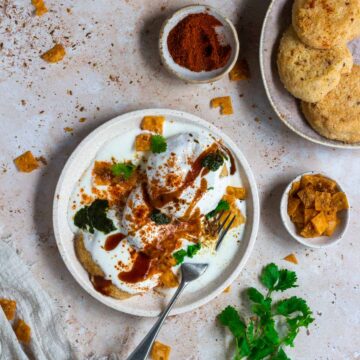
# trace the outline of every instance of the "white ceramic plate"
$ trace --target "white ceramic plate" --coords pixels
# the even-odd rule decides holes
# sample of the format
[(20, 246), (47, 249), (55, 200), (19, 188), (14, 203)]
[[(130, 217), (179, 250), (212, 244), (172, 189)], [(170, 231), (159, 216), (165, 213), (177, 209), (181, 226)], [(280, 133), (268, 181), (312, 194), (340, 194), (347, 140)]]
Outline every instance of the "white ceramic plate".
[[(266, 92), (270, 102), (273, 108), (279, 117), (289, 128), (302, 137), (312, 142), (327, 146), (339, 148), (360, 148), (360, 143), (352, 144), (346, 144), (341, 142), (328, 139), (315, 132), (307, 122), (300, 109), (300, 101), (294, 98), (284, 87), (279, 78), (276, 62), (276, 57), (280, 39), (284, 30), (291, 24), (291, 11), (293, 0), (273, 0), (268, 9), (263, 25), (260, 46), (260, 63), (262, 76)], [(354, 63), (360, 64), (360, 38), (349, 44), (354, 58)]]
[[(230, 20), (222, 15), (213, 7), (202, 5), (195, 5), (185, 7), (177, 11), (168, 19), (164, 23), (160, 32), (159, 44), (160, 56), (166, 68), (173, 74), (185, 81), (193, 83), (204, 83), (217, 81), (228, 73), (234, 66), (238, 56), (240, 47), (236, 29)], [(194, 72), (175, 63), (169, 52), (167, 44), (167, 39), (170, 31), (183, 19), (190, 14), (202, 13), (205, 12), (213, 16), (221, 22), (222, 24), (220, 36), (224, 38), (224, 43), (230, 45), (232, 50), (230, 57), (227, 63), (224, 67), (211, 71)]]
[(339, 182), (322, 173), (313, 171), (311, 172), (303, 173), (290, 182), (286, 188), (282, 196), (280, 207), (281, 218), (284, 225), (286, 229), (293, 239), (306, 246), (314, 248), (321, 248), (326, 247), (337, 244), (343, 237), (349, 224), (350, 209), (339, 212), (339, 217), (341, 221), (340, 226), (337, 227), (335, 231), (330, 237), (324, 236), (313, 238), (304, 238), (298, 235), (296, 229), (295, 224), (291, 220), (288, 214), (287, 209), (288, 199), (291, 188), (293, 183), (300, 180), (303, 175), (310, 175), (319, 174), (329, 179), (337, 182), (338, 186), (338, 190), (346, 193), (343, 187), (339, 183)]
[[(106, 305), (123, 312), (141, 316), (157, 316), (169, 299), (153, 293), (135, 296), (125, 300), (117, 300), (103, 295), (95, 290), (89, 280), (87, 272), (83, 268), (76, 256), (73, 243), (74, 236), (69, 226), (67, 215), (69, 200), (74, 188), (75, 184), (92, 161), (99, 149), (110, 140), (119, 135), (124, 136), (129, 132), (139, 128), (141, 120), (145, 115), (164, 115), (169, 127), (173, 124), (182, 124), (184, 131), (188, 128), (192, 129), (196, 128), (200, 131), (207, 131), (222, 139), (227, 147), (232, 151), (237, 163), (237, 168), (241, 175), (241, 180), (248, 192), (246, 203), (246, 222), (241, 240), (235, 248), (236, 250), (226, 264), (224, 270), (219, 273), (211, 283), (197, 290), (192, 291), (187, 287), (171, 312), (173, 315), (189, 311), (210, 301), (232, 283), (239, 274), (249, 257), (257, 235), (259, 219), (259, 199), (256, 184), (251, 170), (243, 154), (229, 137), (212, 125), (196, 116), (183, 112), (166, 109), (147, 109), (124, 114), (102, 125), (85, 138), (78, 146), (68, 160), (59, 179), (54, 198), (53, 211), (53, 221), (55, 236), (60, 253), (68, 269), (80, 285), (91, 295)], [(221, 256), (224, 243), (216, 256)], [(235, 241), (240, 240), (234, 237)]]

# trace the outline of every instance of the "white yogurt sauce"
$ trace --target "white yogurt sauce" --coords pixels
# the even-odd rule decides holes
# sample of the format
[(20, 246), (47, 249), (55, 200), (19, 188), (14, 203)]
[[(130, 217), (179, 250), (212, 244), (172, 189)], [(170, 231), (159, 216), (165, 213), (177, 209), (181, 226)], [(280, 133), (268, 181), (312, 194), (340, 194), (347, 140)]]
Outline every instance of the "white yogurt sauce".
[[(143, 243), (140, 237), (136, 233), (124, 240), (114, 249), (110, 251), (103, 250), (107, 235), (95, 230), (94, 234), (84, 233), (85, 247), (91, 253), (94, 260), (103, 270), (106, 275), (105, 278), (111, 280), (118, 288), (131, 294), (147, 291), (155, 287), (158, 283), (157, 275), (138, 283), (132, 284), (121, 281), (118, 277), (119, 271), (128, 271), (133, 266), (129, 251), (131, 246), (137, 249), (142, 249)], [(206, 131), (199, 133), (198, 127), (186, 125), (186, 134), (184, 134), (184, 125), (167, 121), (164, 127), (164, 135), (167, 139), (168, 149), (163, 154), (149, 155), (148, 164), (155, 169), (160, 167), (172, 152), (178, 154), (175, 168), (184, 179), (191, 166), (187, 163), (186, 158), (195, 158), (204, 150), (205, 146), (215, 141)], [(134, 150), (134, 140), (137, 134), (141, 133), (140, 129), (131, 131), (120, 136), (115, 137), (101, 148), (83, 175), (77, 182), (69, 203), (68, 220), (73, 232), (76, 233), (80, 230), (74, 225), (73, 218), (75, 214), (82, 206), (80, 188), (86, 194), (91, 195), (92, 181), (91, 173), (95, 161), (109, 161), (114, 158), (118, 163), (129, 159), (135, 164), (139, 163), (139, 156)], [(211, 265), (201, 278), (187, 287), (186, 291), (195, 292), (215, 280), (221, 272), (225, 270), (239, 246), (238, 241), (243, 237), (244, 225), (230, 231), (216, 255), (211, 250), (203, 248), (191, 259), (185, 257), (185, 261), (194, 262), (207, 262)], [(242, 186), (241, 176), (237, 170), (234, 175), (220, 178), (221, 169), (214, 172), (211, 171), (205, 176), (209, 187), (215, 188), (206, 192), (197, 205), (204, 215), (214, 209), (225, 192), (226, 186)], [(117, 229), (114, 233), (119, 232), (128, 233), (131, 225), (110, 210), (107, 215), (113, 219)], [(180, 195), (187, 201), (193, 198), (194, 192), (199, 187), (200, 177), (198, 177), (193, 188), (188, 188)], [(161, 210), (165, 213), (177, 217), (182, 217), (185, 207), (176, 211), (165, 205)], [(238, 201), (238, 205), (242, 213), (246, 216), (246, 201)], [(149, 170), (146, 174), (150, 177), (157, 177), (161, 180), (164, 174), (160, 176)], [(136, 188), (133, 192), (132, 197), (137, 193), (141, 194), (140, 188)], [(156, 230), (154, 226), (152, 238), (156, 239)], [(188, 242), (184, 239), (183, 248), (187, 248)], [(196, 136), (199, 140), (199, 144), (193, 141)], [(142, 203), (141, 196), (135, 200)], [(178, 272), (178, 267), (173, 267), (174, 272)], [(165, 292), (171, 292), (171, 289), (164, 289)], [(119, 260), (123, 267), (119, 269)], [(154, 241), (149, 237), (146, 241)]]

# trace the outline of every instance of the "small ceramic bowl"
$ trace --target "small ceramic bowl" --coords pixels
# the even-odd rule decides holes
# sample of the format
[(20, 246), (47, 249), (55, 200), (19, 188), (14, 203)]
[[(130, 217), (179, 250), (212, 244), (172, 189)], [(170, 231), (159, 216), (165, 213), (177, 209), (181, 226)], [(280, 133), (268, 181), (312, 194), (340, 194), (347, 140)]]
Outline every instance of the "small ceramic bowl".
[(339, 183), (339, 182), (322, 173), (311, 171), (297, 176), (294, 180), (289, 183), (284, 192), (281, 199), (280, 209), (281, 217), (283, 223), (286, 229), (291, 236), (293, 238), (303, 245), (314, 248), (321, 248), (330, 246), (335, 244), (339, 242), (343, 237), (348, 226), (349, 222), (350, 212), (350, 208), (337, 213), (341, 221), (340, 225), (338, 225), (334, 233), (330, 236), (322, 236), (314, 238), (305, 238), (297, 234), (295, 224), (291, 220), (288, 214), (287, 209), (289, 193), (291, 189), (293, 183), (300, 180), (303, 175), (310, 175), (319, 174), (331, 180), (336, 181), (338, 190), (346, 193), (343, 188)]
[[(238, 56), (240, 47), (237, 32), (230, 20), (223, 16), (215, 9), (209, 6), (201, 5), (191, 5), (183, 8), (177, 11), (163, 23), (160, 33), (159, 44), (160, 55), (163, 63), (170, 72), (182, 80), (192, 83), (207, 83), (217, 81), (228, 73), (234, 66)], [(190, 14), (203, 13), (205, 12), (213, 16), (221, 22), (223, 26), (219, 28), (219, 35), (224, 39), (224, 43), (229, 44), (232, 50), (231, 55), (227, 63), (224, 67), (211, 71), (194, 72), (175, 63), (169, 52), (167, 44), (167, 39), (170, 31), (182, 20)]]

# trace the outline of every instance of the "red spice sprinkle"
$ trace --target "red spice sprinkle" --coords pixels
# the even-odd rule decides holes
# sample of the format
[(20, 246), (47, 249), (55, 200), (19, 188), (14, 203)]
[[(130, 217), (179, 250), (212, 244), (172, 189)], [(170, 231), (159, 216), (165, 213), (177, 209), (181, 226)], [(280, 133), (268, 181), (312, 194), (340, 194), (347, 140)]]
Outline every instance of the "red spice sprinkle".
[(231, 55), (231, 49), (230, 45), (221, 45), (215, 27), (223, 26), (221, 22), (213, 16), (206, 13), (199, 13), (189, 15), (182, 20), (171, 30), (167, 39), (167, 43), (169, 51), (173, 59), (176, 63), (193, 71), (197, 72), (214, 70), (225, 66)]

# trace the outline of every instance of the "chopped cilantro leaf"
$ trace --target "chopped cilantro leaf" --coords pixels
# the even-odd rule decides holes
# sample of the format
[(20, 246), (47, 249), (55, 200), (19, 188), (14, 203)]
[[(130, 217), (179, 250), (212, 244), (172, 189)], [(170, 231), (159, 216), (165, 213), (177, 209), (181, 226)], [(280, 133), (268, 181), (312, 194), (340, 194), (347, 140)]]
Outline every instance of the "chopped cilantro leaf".
[(117, 163), (113, 165), (112, 165), (111, 169), (112, 173), (116, 176), (120, 176), (126, 180), (128, 180), (131, 176), (136, 166), (130, 162), (131, 163), (127, 163), (123, 162), (125, 163)]
[(153, 135), (151, 138), (151, 151), (154, 153), (161, 153), (166, 151), (167, 147), (166, 139), (163, 136), (159, 135)]
[(286, 270), (287, 269), (279, 270), (275, 264), (271, 263), (264, 268), (260, 277), (260, 279), (264, 286), (271, 291), (284, 291), (290, 288), (297, 287), (296, 283), (297, 279), (296, 273), (292, 271)]
[(227, 201), (222, 199), (218, 204), (216, 208), (207, 214), (206, 215), (206, 219), (209, 219), (213, 217), (218, 213), (222, 211), (225, 211), (230, 210), (230, 206), (228, 202)]
[(188, 246), (187, 251), (187, 256), (191, 258), (193, 258), (194, 255), (196, 255), (196, 253), (200, 250), (201, 246), (201, 244), (199, 243), (196, 244)]
[(202, 160), (202, 164), (201, 162), (202, 167), (206, 167), (207, 168), (211, 171), (217, 171), (224, 163), (224, 156), (220, 151), (216, 151), (216, 152), (208, 154)]
[(214, 187), (210, 187), (206, 189), (208, 190), (206, 191), (214, 190)]
[(245, 328), (245, 324), (240, 318), (239, 314), (235, 308), (231, 306), (227, 306), (218, 316), (218, 318), (221, 324), (228, 327), (232, 334), (237, 338), (244, 336), (246, 327)]
[(174, 253), (173, 252), (173, 257), (174, 257), (176, 261), (176, 265), (181, 264), (184, 260), (185, 256), (186, 258), (187, 252), (187, 251), (183, 249), (182, 249), (180, 250), (179, 250)]
[(193, 258), (200, 249), (201, 247), (201, 243), (196, 243), (198, 244), (190, 245), (187, 248), (187, 250), (183, 249), (179, 250), (174, 253), (173, 252), (173, 257), (174, 257), (176, 261), (176, 265), (181, 264), (184, 260), (187, 255), (189, 258)]
[(82, 229), (91, 233), (94, 233), (94, 228), (106, 234), (116, 229), (114, 225), (112, 220), (107, 217), (106, 213), (108, 209), (108, 201), (106, 200), (97, 199), (89, 206), (85, 206), (78, 211), (75, 215), (74, 220), (74, 224), (78, 227)]
[(155, 222), (158, 225), (169, 224), (171, 221), (171, 219), (167, 216), (158, 210), (157, 209), (153, 211), (152, 212), (150, 216), (151, 220)]

